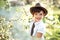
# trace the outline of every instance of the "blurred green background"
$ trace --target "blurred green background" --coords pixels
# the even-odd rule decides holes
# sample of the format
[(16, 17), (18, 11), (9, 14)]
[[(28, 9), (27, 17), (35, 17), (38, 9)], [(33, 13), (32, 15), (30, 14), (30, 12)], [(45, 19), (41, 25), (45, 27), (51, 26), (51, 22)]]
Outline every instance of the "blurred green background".
[(29, 29), (29, 24), (32, 18), (32, 16), (29, 11), (29, 9), (30, 7), (35, 5), (35, 4), (39, 2), (41, 5), (42, 6), (46, 8), (48, 10), (48, 14), (47, 15), (43, 20), (46, 25), (46, 30), (45, 39), (48, 40), (60, 40), (60, 0), (0, 0), (0, 40), (29, 40), (30, 38), (28, 31)]

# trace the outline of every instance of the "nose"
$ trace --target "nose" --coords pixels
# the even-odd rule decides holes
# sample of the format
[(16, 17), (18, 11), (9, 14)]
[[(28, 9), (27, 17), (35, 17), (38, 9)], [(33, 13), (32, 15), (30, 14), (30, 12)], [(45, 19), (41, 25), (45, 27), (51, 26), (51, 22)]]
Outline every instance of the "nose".
[(38, 19), (40, 16), (41, 15), (37, 15)]

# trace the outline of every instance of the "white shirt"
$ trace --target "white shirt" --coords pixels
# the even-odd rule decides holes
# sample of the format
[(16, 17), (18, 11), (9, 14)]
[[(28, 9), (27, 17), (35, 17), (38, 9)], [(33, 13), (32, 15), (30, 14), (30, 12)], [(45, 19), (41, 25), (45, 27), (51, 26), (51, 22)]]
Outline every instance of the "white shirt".
[[(32, 36), (36, 36), (36, 33), (39, 32), (43, 34), (41, 38), (40, 39), (40, 40), (44, 40), (45, 29), (46, 27), (42, 20), (38, 22), (35, 22), (35, 26), (34, 31)], [(34, 22), (33, 20), (30, 24), (30, 32), (31, 34), (31, 29)]]

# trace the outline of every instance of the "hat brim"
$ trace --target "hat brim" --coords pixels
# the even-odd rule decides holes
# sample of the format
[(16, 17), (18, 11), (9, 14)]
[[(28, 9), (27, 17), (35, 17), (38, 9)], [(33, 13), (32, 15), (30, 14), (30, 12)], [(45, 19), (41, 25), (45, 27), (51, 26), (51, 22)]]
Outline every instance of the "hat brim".
[(43, 7), (38, 7), (34, 6), (36, 7), (32, 7), (31, 6), (30, 11), (33, 15), (34, 12), (38, 12), (43, 11), (45, 15), (46, 16), (48, 12), (47, 9), (46, 9)]

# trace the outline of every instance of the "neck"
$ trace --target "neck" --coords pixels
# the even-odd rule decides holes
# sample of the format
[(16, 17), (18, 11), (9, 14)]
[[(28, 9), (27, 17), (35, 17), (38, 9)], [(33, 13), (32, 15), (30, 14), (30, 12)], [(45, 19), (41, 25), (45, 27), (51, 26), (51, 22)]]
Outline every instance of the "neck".
[(39, 22), (43, 20), (36, 21), (34, 20), (35, 24), (37, 22)]

